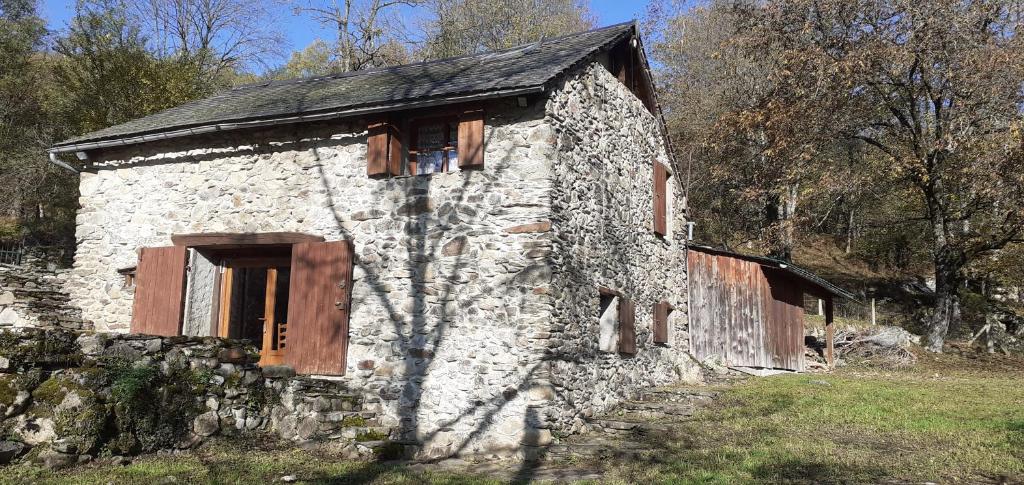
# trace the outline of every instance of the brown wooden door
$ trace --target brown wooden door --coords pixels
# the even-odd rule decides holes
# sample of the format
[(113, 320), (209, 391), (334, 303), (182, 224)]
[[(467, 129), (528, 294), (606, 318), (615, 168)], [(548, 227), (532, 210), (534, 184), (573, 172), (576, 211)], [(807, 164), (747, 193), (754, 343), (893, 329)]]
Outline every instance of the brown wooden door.
[(348, 241), (302, 243), (293, 245), (290, 284), (290, 301), (288, 311), (288, 350), (283, 360), (301, 374), (344, 375), (348, 343), (348, 329), (353, 261), (352, 244)]
[(130, 331), (132, 333), (165, 336), (180, 335), (183, 321), (186, 258), (187, 249), (183, 246), (141, 248), (139, 256), (139, 261), (136, 272), (136, 285)]
[(222, 263), (224, 269), (221, 277), (219, 315), (217, 336), (224, 338), (246, 338), (261, 346), (260, 365), (277, 365), (283, 363), (287, 345), (287, 321), (286, 316), (289, 300), (288, 288), (291, 259), (275, 257), (251, 257), (243, 258), (225, 259)]

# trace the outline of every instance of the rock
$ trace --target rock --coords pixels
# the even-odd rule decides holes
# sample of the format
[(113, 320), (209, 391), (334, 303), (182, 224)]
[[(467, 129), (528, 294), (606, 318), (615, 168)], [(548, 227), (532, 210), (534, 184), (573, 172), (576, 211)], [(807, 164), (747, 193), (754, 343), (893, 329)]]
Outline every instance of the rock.
[(11, 307), (7, 307), (0, 310), (0, 325), (7, 326), (12, 326), (16, 325), (20, 322), (21, 318), (19, 314)]
[(6, 465), (12, 462), (24, 452), (26, 448), (25, 444), (15, 441), (0, 441), (0, 465)]
[(220, 350), (218, 354), (218, 359), (223, 362), (237, 364), (246, 363), (248, 360), (248, 354), (241, 348), (234, 347)]
[(277, 425), (277, 430), (280, 437), (286, 440), (290, 440), (296, 437), (298, 420), (294, 415), (286, 415), (281, 418)]
[(11, 360), (3, 356), (0, 356), (0, 372), (6, 372), (12, 370)]
[(290, 378), (295, 376), (296, 374), (292, 367), (285, 365), (273, 365), (271, 366), (267, 366), (262, 368), (264, 378), (272, 379), (279, 378)]
[(15, 431), (26, 444), (33, 446), (52, 441), (56, 438), (55, 427), (54, 421), (50, 418), (38, 417), (30, 418), (23, 415), (18, 417), (14, 427)]
[(15, 301), (15, 295), (10, 291), (5, 291), (0, 294), (0, 305), (12, 305)]
[(510, 227), (505, 229), (505, 232), (512, 234), (537, 233), (546, 232), (551, 230), (551, 221), (543, 221), (534, 223), (526, 224)]
[(131, 463), (131, 459), (129, 457), (118, 455), (114, 455), (102, 460), (96, 461), (99, 463), (110, 466), (125, 466)]
[(145, 352), (148, 354), (153, 354), (161, 351), (162, 347), (162, 343), (161, 339), (150, 339), (145, 342)]
[(98, 355), (102, 352), (106, 345), (107, 339), (103, 334), (84, 334), (77, 337), (77, 342), (83, 354), (90, 356)]
[(443, 256), (455, 256), (463, 254), (467, 246), (468, 240), (466, 236), (458, 236), (445, 243), (441, 251)]
[(17, 393), (12, 404), (7, 409), (3, 417), (9, 418), (22, 413), (28, 406), (30, 401), (31, 395), (28, 391), (22, 390)]
[(52, 450), (60, 453), (69, 454), (77, 454), (78, 450), (77, 445), (69, 440), (65, 439), (59, 439), (52, 442), (51, 446)]
[(280, 482), (281, 481), (285, 483), (292, 483), (297, 481), (298, 480), (297, 476), (293, 475), (285, 475), (280, 478)]
[(193, 430), (198, 436), (207, 437), (213, 435), (220, 429), (219, 417), (216, 411), (209, 411), (196, 417), (193, 423)]
[(314, 436), (318, 430), (319, 424), (315, 418), (311, 417), (306, 417), (299, 420), (296, 429), (296, 435), (301, 440), (308, 440)]
[(37, 459), (46, 467), (52, 470), (58, 470), (78, 463), (79, 459), (77, 454), (62, 453), (54, 450), (47, 450), (40, 453)]

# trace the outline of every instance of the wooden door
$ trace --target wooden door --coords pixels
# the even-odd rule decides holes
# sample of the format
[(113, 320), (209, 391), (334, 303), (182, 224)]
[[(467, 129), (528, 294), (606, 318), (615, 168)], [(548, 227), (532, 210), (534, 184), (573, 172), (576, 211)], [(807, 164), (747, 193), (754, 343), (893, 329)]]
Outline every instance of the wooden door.
[(283, 364), (287, 346), (287, 323), (286, 319), (281, 318), (282, 310), (287, 311), (286, 302), (279, 301), (281, 296), (288, 297), (288, 287), (284, 287), (284, 294), (282, 295), (282, 285), (287, 285), (290, 271), (287, 267), (269, 267), (267, 271), (266, 296), (264, 316), (264, 330), (260, 366)]
[[(257, 313), (259, 336), (257, 344), (261, 347), (260, 365), (277, 365), (283, 363), (287, 347), (287, 321), (285, 317), (288, 306), (288, 282), (290, 258), (263, 257), (227, 259), (223, 261), (217, 336), (224, 338), (242, 338), (240, 326), (255, 323), (241, 320), (248, 320), (245, 315), (240, 315), (234, 312), (245, 312), (241, 308), (257, 305), (262, 313)], [(243, 291), (241, 295), (235, 293), (239, 287), (239, 278), (246, 278), (251, 271), (259, 272), (261, 293), (253, 295), (251, 291)], [(247, 331), (245, 338), (252, 340), (257, 338)], [(248, 301), (239, 302), (240, 298)], [(251, 300), (259, 297), (258, 301)]]
[(136, 285), (130, 331), (132, 333), (166, 336), (180, 335), (184, 317), (185, 274), (187, 250), (184, 246), (142, 248), (139, 252), (139, 261), (136, 271)]
[(292, 253), (290, 287), (290, 302), (288, 312), (288, 351), (283, 360), (301, 374), (343, 375), (345, 371), (348, 342), (348, 329), (353, 261), (352, 244), (348, 241), (300, 243), (293, 246)]

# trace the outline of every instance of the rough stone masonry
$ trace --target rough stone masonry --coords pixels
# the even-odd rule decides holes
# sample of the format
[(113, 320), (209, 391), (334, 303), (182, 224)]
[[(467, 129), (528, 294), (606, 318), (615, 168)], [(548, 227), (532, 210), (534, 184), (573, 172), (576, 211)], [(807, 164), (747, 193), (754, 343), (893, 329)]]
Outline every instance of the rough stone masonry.
[(207, 337), (158, 337), (22, 327), (0, 331), (0, 466), (16, 460), (31, 460), (56, 468), (90, 461), (104, 455), (119, 457), (160, 450), (192, 448), (213, 435), (235, 436), (244, 433), (275, 433), (283, 439), (304, 443), (327, 442), (336, 444), (352, 457), (367, 456), (400, 457), (405, 450), (385, 441), (393, 429), (381, 424), (374, 407), (379, 398), (360, 389), (350, 389), (345, 383), (297, 377), (288, 368), (257, 366), (258, 353), (250, 343)]
[[(357, 119), (177, 139), (103, 151), (92, 172), (82, 174), (77, 253), (67, 288), (84, 316), (98, 331), (127, 332), (134, 295), (116, 269), (137, 265), (137, 248), (170, 245), (172, 234), (214, 232), (301, 232), (354, 243), (356, 255), (345, 385), (378, 395), (377, 410), (384, 424), (396, 426), (396, 438), (419, 445), (426, 456), (525, 451), (549, 443), (557, 433), (583, 431), (583, 419), (647, 387), (692, 376), (694, 367), (687, 355), (683, 218), (681, 211), (669, 211), (673, 232), (664, 239), (652, 234), (652, 162), (670, 163), (656, 118), (596, 60), (576, 68), (546, 93), (527, 98), (526, 107), (509, 97), (485, 102), (485, 167), (479, 170), (374, 179), (366, 177), (367, 122)], [(638, 354), (628, 357), (599, 349), (599, 287), (613, 288), (635, 299)], [(672, 302), (670, 344), (654, 346), (650, 330), (652, 305), (659, 300)], [(681, 190), (672, 190), (669, 204), (682, 208)]]

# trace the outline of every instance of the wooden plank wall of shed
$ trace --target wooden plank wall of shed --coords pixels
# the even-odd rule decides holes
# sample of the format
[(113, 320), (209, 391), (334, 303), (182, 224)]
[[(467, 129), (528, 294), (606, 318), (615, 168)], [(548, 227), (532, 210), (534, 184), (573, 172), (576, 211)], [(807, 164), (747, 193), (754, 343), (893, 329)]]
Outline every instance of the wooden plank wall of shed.
[(712, 355), (721, 357), (726, 365), (777, 368), (803, 370), (803, 312), (801, 304), (802, 293), (799, 283), (781, 272), (766, 273), (760, 264), (733, 257), (690, 251), (688, 261), (691, 290), (691, 350), (697, 358), (703, 360)]

